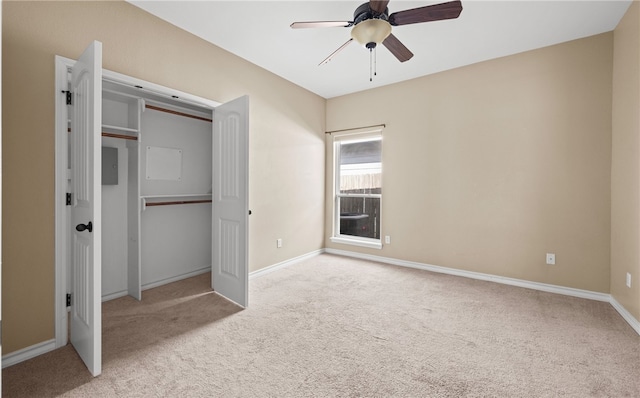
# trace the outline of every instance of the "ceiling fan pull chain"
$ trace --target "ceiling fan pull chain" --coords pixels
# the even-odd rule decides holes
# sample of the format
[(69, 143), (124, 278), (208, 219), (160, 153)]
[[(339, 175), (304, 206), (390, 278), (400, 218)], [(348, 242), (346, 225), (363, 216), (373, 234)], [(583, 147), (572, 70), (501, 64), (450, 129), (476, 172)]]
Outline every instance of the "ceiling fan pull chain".
[(372, 48), (369, 48), (370, 52), (370, 83), (372, 80), (372, 56), (373, 52)]
[(374, 49), (374, 76), (377, 76), (377, 45)]

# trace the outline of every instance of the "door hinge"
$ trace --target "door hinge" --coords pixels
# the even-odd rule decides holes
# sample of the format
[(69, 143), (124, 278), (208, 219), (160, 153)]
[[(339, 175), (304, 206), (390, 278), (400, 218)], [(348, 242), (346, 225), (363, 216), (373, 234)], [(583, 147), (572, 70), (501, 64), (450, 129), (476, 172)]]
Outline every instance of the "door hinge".
[(72, 92), (67, 90), (61, 90), (63, 91), (61, 92), (66, 94), (66, 105), (72, 105)]
[(66, 307), (70, 307), (71, 305), (71, 301), (72, 297), (71, 293), (67, 293), (66, 296)]
[(71, 206), (71, 193), (66, 193), (66, 206)]

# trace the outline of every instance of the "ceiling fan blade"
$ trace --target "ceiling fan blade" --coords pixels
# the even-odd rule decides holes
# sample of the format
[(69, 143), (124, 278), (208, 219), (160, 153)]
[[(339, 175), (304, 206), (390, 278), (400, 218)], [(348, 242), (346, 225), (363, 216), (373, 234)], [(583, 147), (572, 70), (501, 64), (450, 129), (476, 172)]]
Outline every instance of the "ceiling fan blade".
[(317, 28), (338, 27), (348, 27), (353, 25), (353, 22), (349, 21), (310, 21), (308, 22), (294, 22), (289, 26), (294, 29), (309, 28)]
[(404, 62), (412, 58), (414, 54), (409, 50), (391, 33), (382, 43), (400, 62)]
[(341, 51), (349, 44), (353, 41), (353, 38), (350, 39), (340, 47), (332, 53), (319, 64), (318, 66), (325, 64), (332, 60), (332, 59), (335, 55)]
[(457, 18), (460, 14), (462, 10), (462, 6), (461, 1), (456, 0), (450, 2), (422, 7), (396, 12), (389, 16), (388, 21), (391, 25), (396, 26), (417, 23), (451, 19)]
[(386, 9), (389, 2), (389, 0), (370, 0), (369, 3), (369, 8), (373, 11), (378, 14), (383, 14)]

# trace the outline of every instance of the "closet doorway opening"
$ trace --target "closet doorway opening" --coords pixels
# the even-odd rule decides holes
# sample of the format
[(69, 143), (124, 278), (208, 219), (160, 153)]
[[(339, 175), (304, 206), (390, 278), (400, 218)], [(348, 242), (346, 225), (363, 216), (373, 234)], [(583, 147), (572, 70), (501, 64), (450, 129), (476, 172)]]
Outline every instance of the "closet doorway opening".
[(212, 290), (245, 308), (248, 302), (248, 96), (222, 104), (138, 79), (102, 69), (102, 43), (93, 41), (77, 61), (56, 56), (56, 174), (55, 349), (67, 345), (68, 337), (94, 377), (101, 374), (101, 302), (128, 295), (143, 300), (143, 290), (211, 271)]

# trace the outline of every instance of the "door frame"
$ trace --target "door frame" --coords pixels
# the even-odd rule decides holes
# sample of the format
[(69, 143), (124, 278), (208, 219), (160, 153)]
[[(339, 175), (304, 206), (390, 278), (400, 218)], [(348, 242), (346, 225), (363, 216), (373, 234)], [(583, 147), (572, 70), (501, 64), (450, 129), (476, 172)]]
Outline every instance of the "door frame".
[[(68, 58), (56, 55), (55, 60), (55, 183), (55, 285), (54, 292), (55, 348), (59, 348), (68, 344), (68, 310), (66, 304), (66, 295), (69, 291), (70, 275), (70, 244), (71, 230), (70, 207), (66, 205), (66, 192), (69, 192), (68, 147), (68, 112), (65, 93), (69, 88), (69, 71), (75, 65), (76, 61)], [(197, 105), (211, 110), (215, 115), (215, 108), (223, 103), (204, 98), (115, 72), (103, 69), (101, 79), (133, 87), (138, 86), (151, 93), (167, 97), (175, 101), (177, 96), (183, 102)]]

